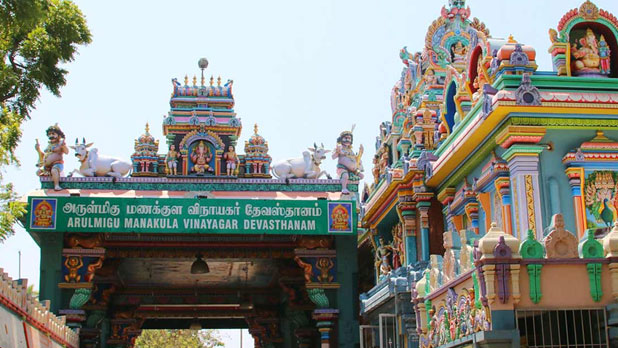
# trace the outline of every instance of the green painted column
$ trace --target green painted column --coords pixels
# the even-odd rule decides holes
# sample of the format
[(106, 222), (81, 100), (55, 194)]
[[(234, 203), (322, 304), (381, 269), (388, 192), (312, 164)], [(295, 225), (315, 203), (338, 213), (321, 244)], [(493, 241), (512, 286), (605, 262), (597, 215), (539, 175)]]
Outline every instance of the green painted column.
[(100, 347), (102, 348), (106, 348), (108, 347), (107, 343), (108, 335), (110, 328), (110, 322), (108, 318), (105, 318), (101, 323), (100, 330), (101, 328), (100, 339)]
[(40, 237), (40, 250), (41, 254), (40, 261), (40, 293), (39, 297), (41, 301), (46, 300), (51, 300), (51, 311), (56, 314), (62, 305), (62, 301), (61, 290), (58, 286), (62, 279), (62, 274), (61, 270), (62, 262), (63, 234), (50, 232), (50, 233), (41, 232)]
[(340, 288), (337, 291), (337, 309), (339, 310), (338, 327), (338, 348), (349, 348), (358, 347), (359, 341), (358, 304), (359, 306), (358, 279), (357, 252), (357, 236), (336, 236), (335, 241), (337, 260), (337, 280), (340, 284)]
[(403, 266), (410, 265), (414, 265), (418, 260), (417, 242), (416, 219), (416, 211), (411, 209), (402, 211), (403, 220), (404, 224), (404, 236), (406, 254), (405, 257), (406, 264)]

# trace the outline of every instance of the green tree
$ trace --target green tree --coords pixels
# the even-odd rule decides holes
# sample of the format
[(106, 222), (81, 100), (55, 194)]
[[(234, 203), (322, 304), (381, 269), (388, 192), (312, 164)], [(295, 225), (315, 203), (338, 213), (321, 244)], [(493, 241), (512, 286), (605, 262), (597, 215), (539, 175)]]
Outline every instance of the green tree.
[[(7, 165), (20, 163), (13, 153), (20, 140), (22, 123), (29, 118), (42, 88), (46, 88), (54, 95), (59, 96), (61, 87), (66, 84), (65, 76), (67, 72), (61, 65), (73, 60), (78, 46), (91, 42), (91, 35), (84, 16), (76, 5), (67, 0), (1, 0), (0, 5), (0, 48), (3, 58), (0, 62), (0, 181), (2, 177), (2, 168)], [(25, 213), (24, 204), (18, 202), (11, 183), (0, 185), (0, 242), (14, 233), (13, 225)]]
[(136, 348), (204, 348), (225, 347), (222, 341), (218, 331), (216, 330), (144, 330), (137, 339), (135, 345)]

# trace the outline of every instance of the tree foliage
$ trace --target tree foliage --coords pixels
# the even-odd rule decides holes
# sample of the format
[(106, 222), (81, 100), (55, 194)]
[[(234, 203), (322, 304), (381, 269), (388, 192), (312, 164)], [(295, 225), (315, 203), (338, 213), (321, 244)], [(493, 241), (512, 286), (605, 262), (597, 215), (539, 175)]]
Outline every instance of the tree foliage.
[[(0, 62), (0, 180), (2, 176), (1, 167), (19, 162), (14, 153), (21, 137), (21, 124), (29, 118), (43, 86), (54, 95), (59, 96), (61, 87), (65, 85), (67, 72), (62, 65), (73, 60), (78, 46), (91, 42), (91, 35), (84, 16), (76, 5), (67, 0), (1, 0), (0, 5), (0, 48), (3, 58)], [(25, 212), (24, 204), (16, 202), (16, 197), (11, 184), (0, 185), (0, 240), (4, 240), (14, 232), (13, 225)]]
[(136, 348), (204, 348), (225, 347), (222, 341), (218, 331), (216, 330), (143, 330), (141, 334), (137, 339), (135, 345)]

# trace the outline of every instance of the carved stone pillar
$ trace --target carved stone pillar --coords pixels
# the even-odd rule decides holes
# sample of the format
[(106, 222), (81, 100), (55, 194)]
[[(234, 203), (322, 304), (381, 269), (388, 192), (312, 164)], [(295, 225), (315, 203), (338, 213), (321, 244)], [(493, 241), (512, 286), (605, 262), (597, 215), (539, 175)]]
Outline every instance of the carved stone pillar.
[(429, 232), (429, 216), (428, 214), (431, 203), (428, 201), (422, 201), (417, 203), (417, 208), (419, 215), (420, 220), (421, 238), (421, 261), (429, 261), (430, 255)]
[[(339, 288), (341, 284), (337, 283), (336, 250), (328, 249), (317, 249), (313, 250), (303, 249), (295, 249), (295, 260), (302, 270), (304, 274), (305, 284), (309, 298), (315, 305), (318, 308), (313, 312), (312, 317), (316, 322), (317, 328), (320, 334), (321, 347), (325, 348), (338, 346), (335, 341), (331, 341), (338, 317), (339, 310), (331, 308), (329, 299), (326, 294), (326, 291), (332, 291)], [(307, 336), (302, 336), (303, 345), (308, 341)], [(299, 344), (302, 342), (299, 338)]]
[(523, 240), (528, 229), (532, 229), (539, 240), (543, 237), (541, 201), (540, 203), (539, 173), (538, 166), (540, 153), (546, 148), (538, 143), (544, 136), (547, 130), (543, 127), (523, 126), (509, 126), (496, 136), (496, 142), (502, 147), (506, 149), (502, 157), (509, 166), (512, 197), (515, 211), (515, 226), (514, 235)]
[(416, 203), (411, 201), (413, 196), (407, 195), (399, 197), (399, 203), (397, 206), (397, 211), (404, 230), (403, 236), (405, 248), (405, 262), (404, 266), (416, 263), (418, 256), (416, 245), (417, 232), (416, 229)]
[(587, 227), (586, 225), (585, 216), (586, 212), (582, 196), (582, 181), (584, 173), (584, 169), (576, 167), (570, 167), (565, 170), (565, 172), (569, 180), (573, 201), (573, 205), (575, 213), (576, 226), (577, 230), (577, 234), (580, 240), (584, 235)]
[(513, 192), (513, 203), (515, 206), (515, 220), (516, 224), (515, 235), (521, 239), (525, 239), (527, 229), (532, 229), (540, 240), (543, 236), (542, 219), (540, 196), (538, 164), (539, 162), (539, 155), (543, 150), (543, 146), (531, 145), (513, 145), (505, 152), (503, 157), (507, 160), (511, 176), (511, 192)]
[(511, 213), (512, 206), (511, 199), (510, 182), (509, 178), (505, 177), (500, 177), (495, 180), (494, 184), (499, 197), (502, 202), (502, 216), (504, 229), (507, 234), (513, 235), (512, 220), (512, 211)]

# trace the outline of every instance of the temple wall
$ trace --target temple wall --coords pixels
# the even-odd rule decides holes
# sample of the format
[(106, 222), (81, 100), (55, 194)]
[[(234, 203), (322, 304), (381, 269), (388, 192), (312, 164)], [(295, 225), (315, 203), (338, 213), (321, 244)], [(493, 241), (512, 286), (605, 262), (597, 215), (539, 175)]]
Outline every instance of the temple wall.
[(533, 309), (538, 308), (549, 309), (588, 308), (597, 308), (608, 304), (613, 301), (611, 282), (611, 278), (608, 265), (602, 265), (601, 282), (603, 295), (599, 301), (594, 301), (590, 294), (590, 284), (586, 268), (586, 264), (557, 264), (555, 265), (544, 265), (541, 271), (541, 285), (542, 297), (538, 303), (534, 304), (530, 298), (530, 278), (528, 273), (522, 270), (520, 273), (520, 282), (521, 296), (520, 301), (517, 305), (517, 309)]
[(0, 328), (0, 348), (28, 348), (43, 347), (58, 348), (62, 347), (71, 348), (79, 348), (79, 338), (77, 333), (65, 325), (66, 321), (64, 316), (58, 317), (50, 311), (50, 302), (46, 300), (42, 303), (27, 291), (27, 279), (14, 280), (0, 269)]

